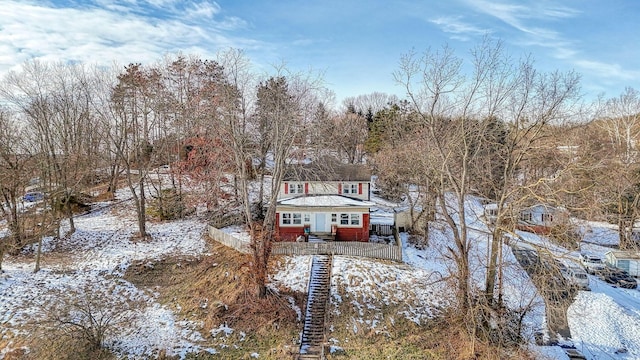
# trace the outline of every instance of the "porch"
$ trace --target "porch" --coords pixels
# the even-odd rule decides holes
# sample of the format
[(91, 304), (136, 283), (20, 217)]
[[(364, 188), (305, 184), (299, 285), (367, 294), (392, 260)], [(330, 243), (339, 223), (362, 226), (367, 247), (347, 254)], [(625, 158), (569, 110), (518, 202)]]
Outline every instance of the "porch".
[(272, 254), (277, 255), (338, 255), (364, 257), (402, 262), (402, 250), (400, 246), (376, 243), (350, 242), (334, 242), (332, 241), (326, 242), (319, 240), (315, 241), (301, 242), (303, 243), (291, 242), (276, 242), (272, 243)]

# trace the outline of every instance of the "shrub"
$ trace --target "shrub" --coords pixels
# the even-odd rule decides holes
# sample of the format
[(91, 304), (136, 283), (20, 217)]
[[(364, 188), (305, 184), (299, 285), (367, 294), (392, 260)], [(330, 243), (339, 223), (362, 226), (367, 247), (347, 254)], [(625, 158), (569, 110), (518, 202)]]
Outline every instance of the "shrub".
[(175, 188), (170, 188), (159, 191), (158, 195), (154, 196), (147, 211), (148, 215), (158, 218), (161, 220), (173, 220), (183, 218), (186, 214), (186, 208), (183, 196), (177, 192)]
[(72, 352), (96, 355), (105, 354), (105, 341), (116, 336), (118, 329), (127, 324), (134, 323), (138, 316), (137, 309), (143, 305), (143, 301), (134, 299), (127, 288), (118, 286), (110, 286), (100, 283), (97, 288), (88, 278), (81, 286), (74, 288), (62, 288), (53, 290), (50, 296), (42, 299), (41, 309), (44, 315), (44, 321), (38, 322), (38, 326), (50, 345), (55, 345), (58, 351), (65, 351), (62, 349), (73, 349)]

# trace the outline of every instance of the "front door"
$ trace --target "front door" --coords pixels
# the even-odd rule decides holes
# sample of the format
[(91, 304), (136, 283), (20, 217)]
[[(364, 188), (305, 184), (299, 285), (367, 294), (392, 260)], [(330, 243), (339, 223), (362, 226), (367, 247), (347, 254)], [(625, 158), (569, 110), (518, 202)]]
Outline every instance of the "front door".
[(314, 232), (328, 232), (326, 221), (326, 213), (316, 213), (315, 216), (315, 230), (313, 227), (312, 230)]

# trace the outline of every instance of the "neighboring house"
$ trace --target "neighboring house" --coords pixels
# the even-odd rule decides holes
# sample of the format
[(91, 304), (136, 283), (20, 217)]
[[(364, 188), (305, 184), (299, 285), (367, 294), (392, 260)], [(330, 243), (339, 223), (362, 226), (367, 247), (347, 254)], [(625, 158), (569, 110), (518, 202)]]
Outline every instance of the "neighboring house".
[(421, 206), (416, 206), (412, 209), (408, 207), (399, 207), (393, 209), (393, 222), (398, 232), (404, 232), (410, 229), (414, 230), (419, 232), (426, 228), (427, 220), (429, 216), (427, 213), (422, 213), (427, 211)]
[(495, 203), (489, 203), (484, 206), (484, 216), (486, 220), (487, 223), (491, 224), (495, 224), (497, 220), (498, 212), (498, 205)]
[(640, 277), (640, 253), (631, 251), (625, 251), (613, 250), (605, 253), (605, 261), (608, 265), (624, 270), (632, 276), (636, 277)]
[[(548, 234), (554, 226), (565, 225), (568, 221), (568, 213), (565, 209), (543, 204), (537, 204), (520, 210), (517, 214), (516, 228), (520, 230), (532, 232), (540, 234)], [(496, 203), (489, 203), (484, 206), (484, 215), (485, 221), (489, 224), (495, 224), (498, 214), (498, 208)]]
[(276, 209), (277, 232), (281, 241), (295, 241), (300, 235), (309, 234), (314, 234), (321, 237), (329, 237), (338, 241), (362, 241), (366, 243), (369, 239), (370, 207), (374, 205), (370, 200), (370, 172), (364, 165), (339, 164), (335, 160), (324, 160), (302, 165), (292, 165), (288, 167), (279, 190)]
[(516, 227), (520, 230), (528, 231), (539, 234), (548, 234), (552, 229), (554, 227), (568, 224), (569, 213), (563, 208), (555, 207), (543, 204), (538, 204), (520, 210), (519, 217)]

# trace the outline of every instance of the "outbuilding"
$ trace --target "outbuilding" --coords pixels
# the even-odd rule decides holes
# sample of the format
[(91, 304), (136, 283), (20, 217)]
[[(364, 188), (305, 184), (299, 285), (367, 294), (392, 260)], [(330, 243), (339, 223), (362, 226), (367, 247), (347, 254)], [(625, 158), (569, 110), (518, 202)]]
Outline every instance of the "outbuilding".
[(640, 253), (631, 251), (612, 250), (605, 253), (605, 262), (609, 265), (618, 268), (627, 272), (632, 276), (636, 277), (640, 277)]

